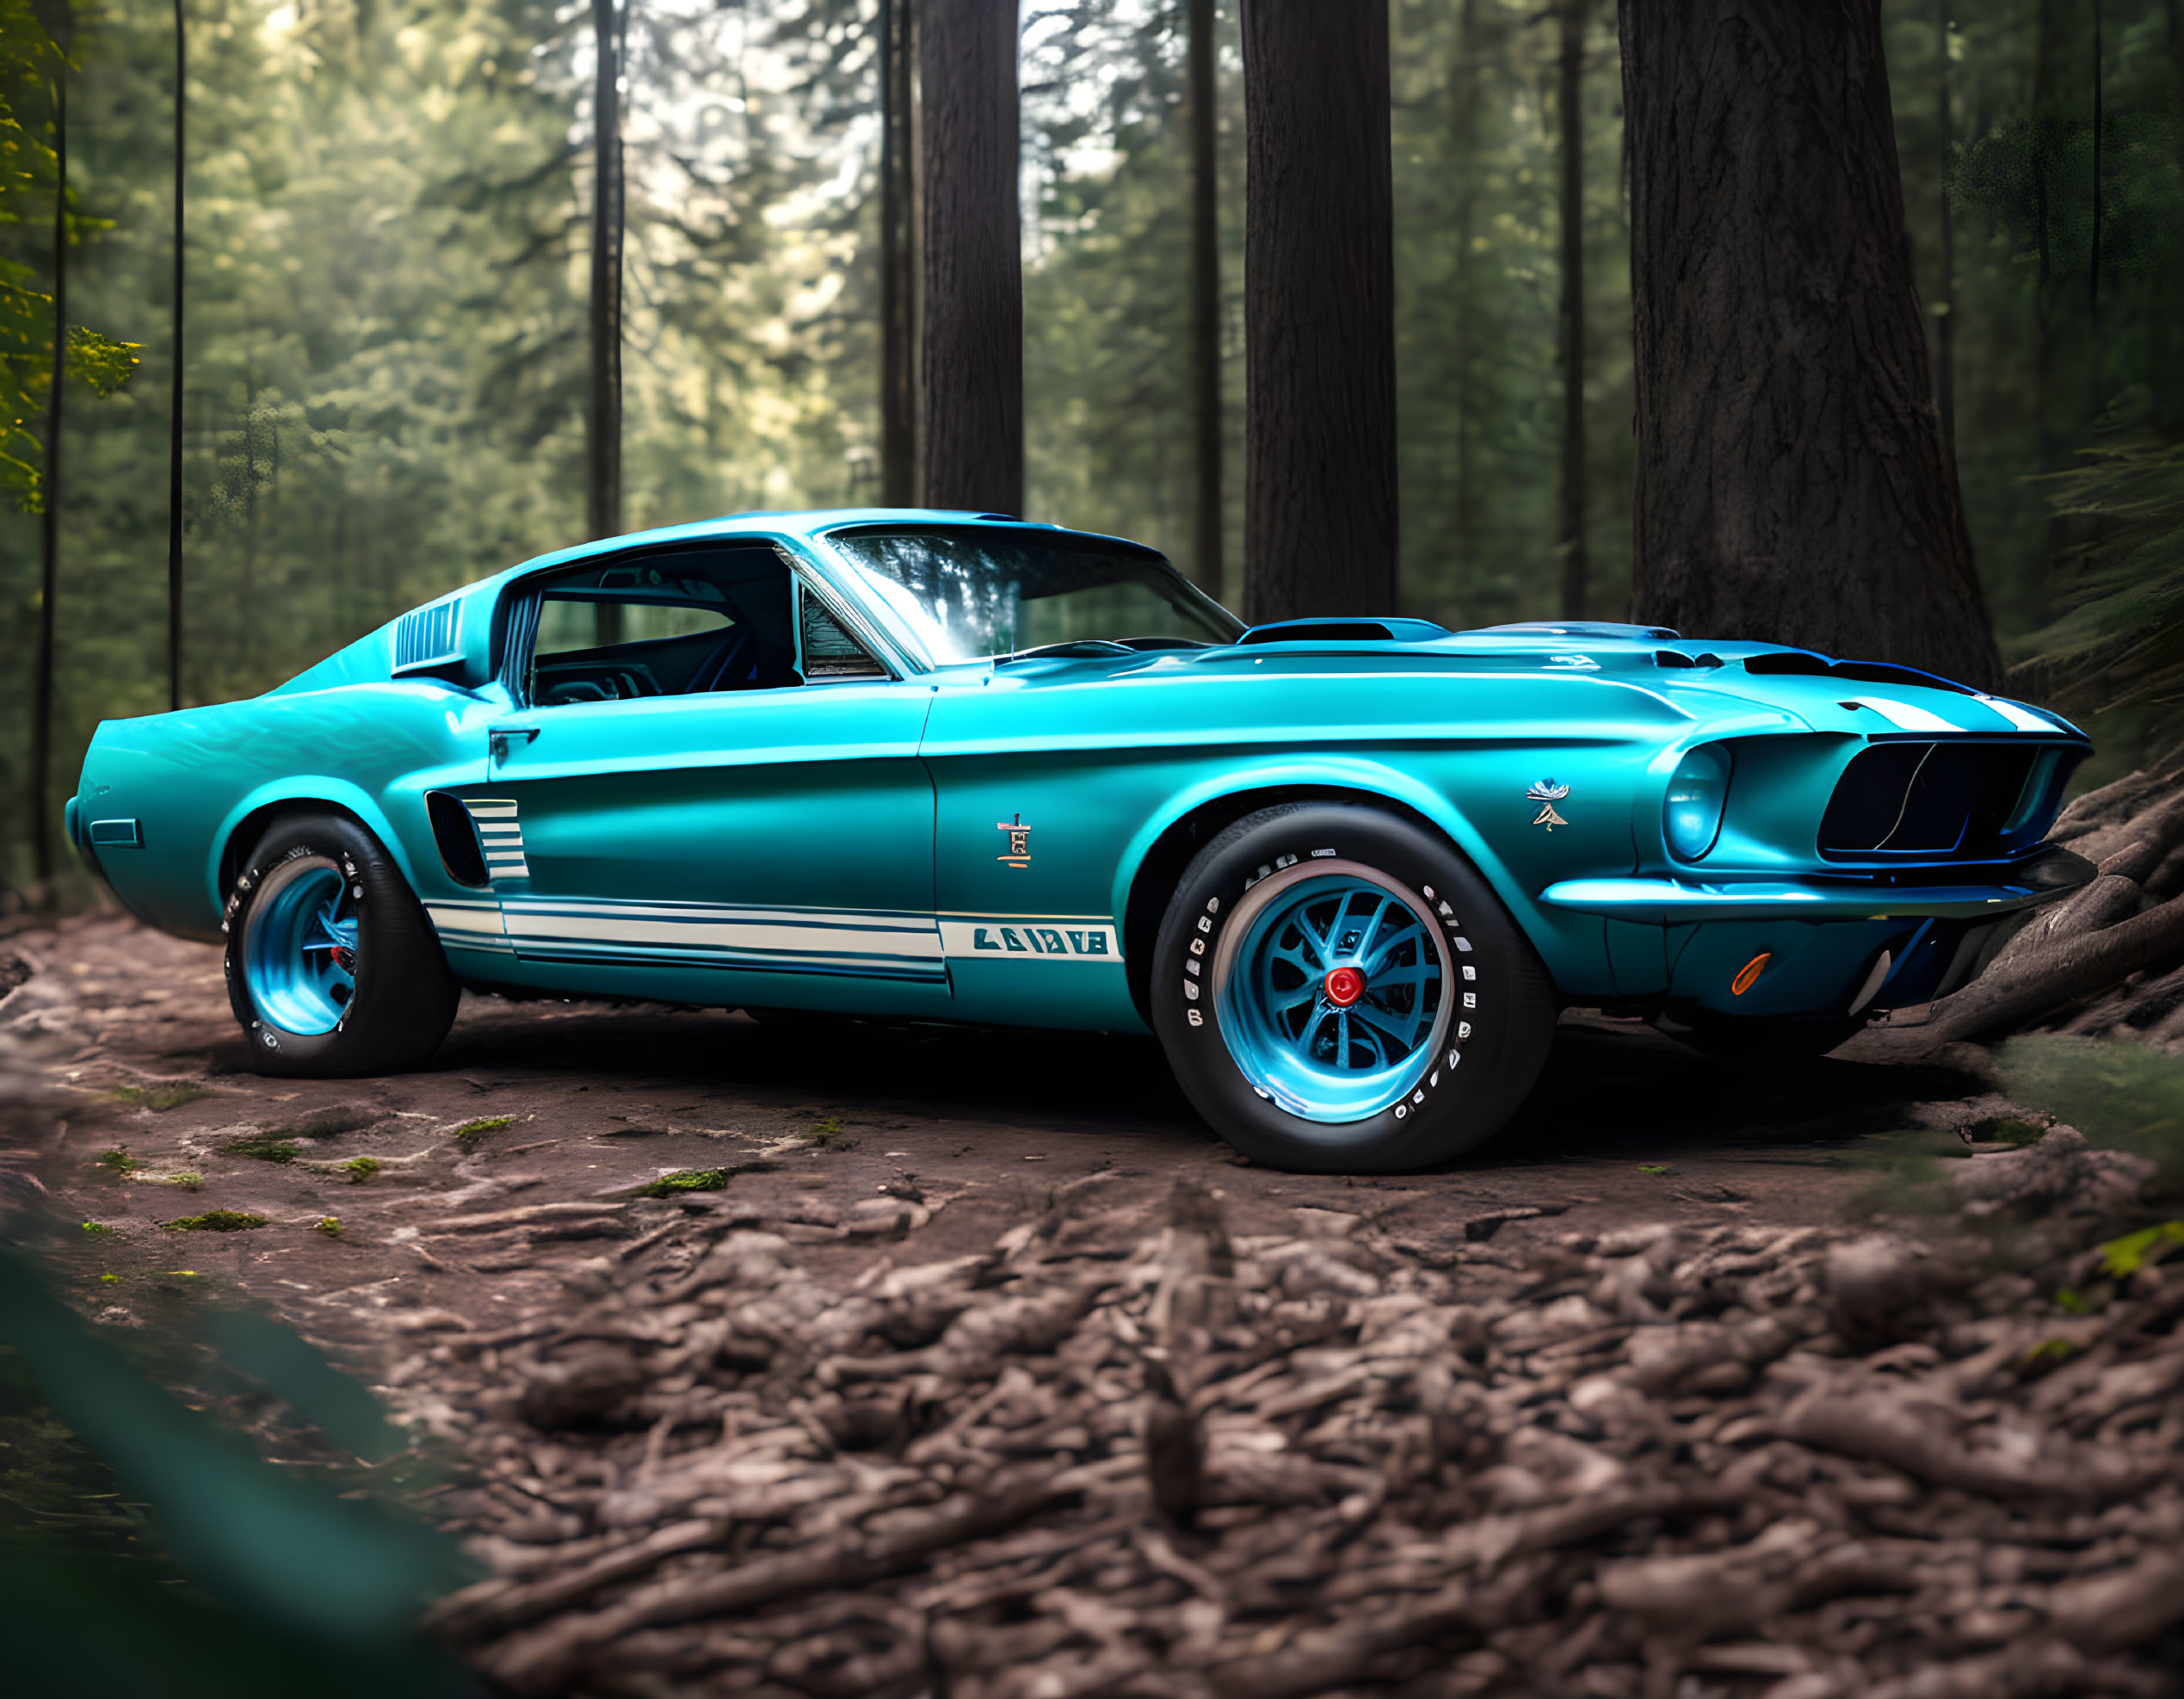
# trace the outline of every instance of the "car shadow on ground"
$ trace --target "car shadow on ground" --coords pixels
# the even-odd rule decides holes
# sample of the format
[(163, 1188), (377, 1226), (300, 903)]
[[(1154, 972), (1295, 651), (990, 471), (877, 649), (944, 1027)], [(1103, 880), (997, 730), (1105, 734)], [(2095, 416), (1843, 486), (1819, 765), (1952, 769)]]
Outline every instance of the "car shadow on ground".
[[(882, 1024), (818, 1017), (760, 1020), (717, 1011), (472, 1001), (431, 1071), (500, 1084), (608, 1078), (620, 1086), (1016, 1123), (1049, 1132), (1130, 1130), (1201, 1146), (1210, 1131), (1181, 1094), (1155, 1041), (1140, 1036)], [(1448, 1165), (1452, 1171), (1547, 1163), (1620, 1162), (1670, 1153), (1694, 1157), (1732, 1151), (1823, 1160), (1827, 1151), (1903, 1126), (1907, 1104), (1965, 1097), (1983, 1089), (1977, 1078), (1946, 1066), (1837, 1058), (1737, 1064), (1701, 1054), (1643, 1025), (1576, 1014), (1559, 1025), (1539, 1085), (1502, 1134)]]

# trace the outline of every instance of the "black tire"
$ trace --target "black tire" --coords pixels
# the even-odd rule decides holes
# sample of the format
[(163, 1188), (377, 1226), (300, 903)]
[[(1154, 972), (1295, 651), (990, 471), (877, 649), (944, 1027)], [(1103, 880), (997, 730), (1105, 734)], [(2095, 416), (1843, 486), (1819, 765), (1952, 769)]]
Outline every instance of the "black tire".
[[(225, 961), (231, 1005), (248, 1039), (252, 1069), (275, 1076), (355, 1076), (399, 1072), (423, 1064), (438, 1049), (453, 1020), (460, 992), (429, 919), (383, 845), (352, 818), (330, 810), (291, 814), (276, 820), (246, 858), (227, 899), (223, 923), (227, 942)], [(354, 984), (330, 1031), (295, 1031), (252, 993), (249, 963), (255, 922), (268, 913), (267, 904), (290, 880), (339, 873), (347, 917), (355, 920)]]
[(1689, 1047), (1720, 1060), (1755, 1063), (1816, 1059), (1833, 1051), (1869, 1024), (1867, 1017), (1827, 1015), (1761, 1016), (1724, 1016), (1702, 1010), (1677, 1013), (1673, 1018), (1690, 1030), (1670, 1034)]
[[(1209, 843), (1188, 866), (1163, 917), (1154, 954), (1151, 999), (1155, 1027), (1184, 1092), (1226, 1141), (1255, 1161), (1301, 1171), (1382, 1172), (1410, 1170), (1444, 1161), (1488, 1138), (1503, 1125), (1531, 1090), (1545, 1058), (1558, 1007), (1552, 982), (1532, 946), (1473, 867), (1437, 833), (1372, 806), (1304, 801), (1268, 808), (1237, 821)], [(1223, 1029), (1225, 977), (1254, 921), (1286, 891), (1338, 869), (1401, 900), (1421, 922), (1421, 948), (1435, 954), (1445, 1010), (1412, 1053), (1420, 1075), (1397, 1100), (1354, 1120), (1317, 1120), (1284, 1108), (1250, 1073)]]

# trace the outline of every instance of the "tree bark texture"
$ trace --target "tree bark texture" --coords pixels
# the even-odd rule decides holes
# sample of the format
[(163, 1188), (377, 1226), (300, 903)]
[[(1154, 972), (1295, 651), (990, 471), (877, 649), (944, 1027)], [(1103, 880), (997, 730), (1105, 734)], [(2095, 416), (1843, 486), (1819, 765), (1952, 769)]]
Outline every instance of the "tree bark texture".
[(916, 256), (911, 144), (913, 116), (912, 0), (880, 0), (879, 70), (881, 104), (879, 300), (881, 345), (880, 444), (881, 501), (887, 506), (909, 506), (916, 497), (915, 279)]
[(1564, 407), (1560, 491), (1560, 617), (1572, 621), (1584, 618), (1588, 574), (1587, 543), (1586, 374), (1583, 275), (1584, 256), (1583, 217), (1584, 165), (1583, 82), (1585, 35), (1591, 0), (1564, 0), (1559, 18), (1561, 282), (1559, 333)]
[(1620, 0), (1631, 168), (1636, 406), (1635, 617), (1703, 637), (1776, 639), (1842, 656), (1906, 663), (1981, 685), (1997, 679), (1999, 663), (1971, 559), (1954, 467), (1944, 453), (1923, 328), (1910, 271), (1877, 0), (1813, 0), (1792, 7), (1737, 0)]
[(1192, 179), (1190, 296), (1191, 382), (1194, 452), (1194, 577), (1199, 587), (1218, 601), (1223, 590), (1225, 510), (1218, 213), (1215, 8), (1213, 0), (1188, 0), (1188, 87), (1187, 111)]
[(1336, 4), (1330, 0), (1243, 0), (1242, 10), (1247, 138), (1245, 281), (1247, 378), (1244, 617), (1259, 623), (1305, 615), (1391, 614), (1397, 606), (1397, 516), (1388, 16), (1385, 6)]
[(1940, 296), (1936, 316), (1937, 367), (1935, 389), (1945, 453), (1952, 465), (1955, 466), (1954, 337), (1955, 287), (1953, 238), (1953, 206), (1946, 186), (1953, 161), (1953, 77), (1949, 55), (1950, 0), (1937, 0), (1937, 124), (1940, 159), (1935, 180), (1941, 184), (1939, 240)]
[(182, 705), (183, 609), (183, 429), (185, 392), (185, 201), (187, 88), (186, 23), (183, 0), (174, 0), (175, 72), (173, 161), (173, 240), (171, 288), (171, 361), (169, 461), (168, 650), (170, 710), (178, 710)]
[[(591, 0), (595, 40), (594, 170), (589, 306), (589, 368), (587, 444), (587, 519), (591, 537), (615, 536), (622, 529), (621, 374), (624, 213), (619, 100), (621, 45), (615, 0)], [(606, 646), (621, 641), (620, 605), (601, 602), (594, 609), (596, 642)]]
[(30, 820), (34, 874), (41, 888), (50, 881), (53, 870), (52, 821), (50, 812), (51, 751), (55, 683), (59, 506), (61, 498), (61, 447), (67, 329), (68, 189), (68, 142), (66, 99), (68, 39), (59, 36), (63, 57), (54, 70), (54, 145), (57, 176), (53, 238), (53, 337), (40, 491), (41, 552), (40, 590), (30, 758)]
[(919, 499), (927, 506), (1020, 514), (1023, 504), (1022, 301), (1019, 193), (1018, 7), (1015, 0), (919, 0), (916, 39), (922, 209), (919, 403)]

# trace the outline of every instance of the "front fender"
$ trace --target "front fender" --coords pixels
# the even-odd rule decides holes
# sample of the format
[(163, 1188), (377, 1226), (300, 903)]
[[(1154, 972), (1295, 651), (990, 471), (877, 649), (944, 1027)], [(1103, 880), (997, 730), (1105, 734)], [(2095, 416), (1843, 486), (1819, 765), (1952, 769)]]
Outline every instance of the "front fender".
[[(1365, 800), (1382, 800), (1404, 806), (1441, 831), (1480, 873), (1545, 961), (1557, 984), (1566, 988), (1602, 983), (1607, 975), (1605, 928), (1597, 917), (1547, 907), (1447, 790), (1392, 763), (1354, 755), (1273, 756), (1240, 766), (1227, 766), (1177, 790), (1134, 831), (1119, 860), (1110, 899), (1112, 913), (1127, 915), (1130, 893), (1155, 846), (1164, 834), (1187, 816), (1231, 796), (1287, 791), (1345, 792)], [(1618, 865), (1601, 871), (1628, 871), (1627, 848), (1619, 834)]]

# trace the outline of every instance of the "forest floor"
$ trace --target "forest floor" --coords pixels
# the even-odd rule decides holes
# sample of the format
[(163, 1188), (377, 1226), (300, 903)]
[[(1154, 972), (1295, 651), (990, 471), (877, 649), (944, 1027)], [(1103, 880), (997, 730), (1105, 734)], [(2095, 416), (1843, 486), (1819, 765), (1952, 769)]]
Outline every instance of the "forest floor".
[[(757, 1022), (716, 1011), (471, 997), (431, 1066), (396, 1078), (282, 1082), (249, 1073), (214, 950), (97, 914), (0, 938), (0, 1037), (61, 1117), (28, 1165), (67, 1220), (97, 1223), (104, 1320), (127, 1326), (178, 1268), (248, 1294), (371, 1372), (406, 1419), (456, 1445), (477, 1475), (443, 1504), (493, 1576), (445, 1608), (441, 1628), (517, 1692), (914, 1694), (935, 1677), (949, 1694), (1311, 1694), (1391, 1682), (1410, 1693), (1761, 1694), (1801, 1699), (1866, 1691), (2159, 1693), (2184, 1592), (2176, 1278), (2126, 1270), (2106, 1314), (2061, 1316), (2040, 1286), (2085, 1246), (2138, 1178), (2075, 1141), (1996, 1095), (1975, 1047), (1909, 1061), (1882, 1041), (1809, 1064), (1730, 1069), (1635, 1024), (1566, 1015), (1539, 1090), (1504, 1134), (1438, 1172), (1391, 1177), (1297, 1177), (1245, 1164), (1209, 1134), (1147, 1039)], [(1914, 1212), (1913, 1165), (1936, 1156), (1998, 1178)], [(1998, 1252), (1990, 1217), (2027, 1197), (2071, 1234)], [(2058, 1393), (2076, 1355), (2112, 1377)], [(220, 1211), (238, 1231), (178, 1229)]]

